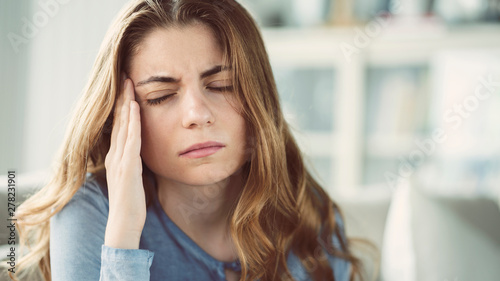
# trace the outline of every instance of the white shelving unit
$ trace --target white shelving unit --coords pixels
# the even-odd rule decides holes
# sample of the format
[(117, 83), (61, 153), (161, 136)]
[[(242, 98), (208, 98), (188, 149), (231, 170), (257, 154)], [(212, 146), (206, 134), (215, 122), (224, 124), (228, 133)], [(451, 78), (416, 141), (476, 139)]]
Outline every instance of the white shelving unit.
[[(331, 106), (333, 127), (328, 131), (310, 131), (306, 128), (301, 128), (297, 138), (307, 156), (328, 158), (332, 160), (328, 171), (323, 173), (323, 180), (332, 196), (340, 196), (358, 192), (363, 182), (364, 169), (364, 158), (373, 156), (387, 158), (394, 158), (411, 149), (413, 132), (399, 132), (391, 134), (377, 133), (366, 135), (365, 113), (366, 97), (366, 74), (368, 69), (400, 67), (418, 67), (427, 68), (436, 52), (449, 49), (483, 49), (500, 48), (500, 25), (483, 25), (448, 27), (439, 25), (419, 26), (401, 25), (394, 21), (381, 32), (380, 36), (371, 38), (368, 46), (359, 49), (359, 53), (352, 55), (349, 61), (344, 55), (340, 47), (344, 42), (354, 46), (355, 28), (335, 28), (331, 27), (308, 29), (267, 28), (262, 31), (273, 68), (284, 69), (332, 69), (334, 74), (332, 90), (334, 97)], [(430, 107), (430, 100), (425, 102)], [(361, 31), (364, 26), (358, 26)]]

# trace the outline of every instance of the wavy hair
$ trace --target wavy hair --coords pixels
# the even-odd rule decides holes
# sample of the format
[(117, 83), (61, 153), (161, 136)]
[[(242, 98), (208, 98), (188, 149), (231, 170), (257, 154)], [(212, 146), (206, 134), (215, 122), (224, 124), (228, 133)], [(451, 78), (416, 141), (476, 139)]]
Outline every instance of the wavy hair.
[[(326, 253), (351, 262), (350, 280), (360, 277), (360, 262), (351, 252), (347, 241), (340, 236), (342, 230), (336, 223), (336, 216), (341, 216), (339, 209), (305, 167), (303, 157), (292, 135), (281, 110), (276, 86), (267, 54), (258, 27), (247, 11), (234, 0), (134, 0), (124, 7), (108, 31), (101, 47), (82, 97), (77, 106), (55, 164), (54, 175), (46, 186), (22, 204), (17, 213), (21, 244), (30, 248), (18, 264), (18, 269), (27, 274), (38, 274), (46, 281), (51, 279), (49, 244), (50, 230), (50, 218), (66, 205), (83, 183), (87, 172), (100, 173), (104, 172), (104, 160), (110, 146), (110, 136), (114, 104), (121, 87), (121, 71), (128, 72), (130, 59), (137, 51), (144, 38), (155, 29), (201, 23), (211, 28), (232, 72), (234, 92), (243, 109), (242, 114), (248, 125), (250, 161), (243, 167), (246, 182), (229, 217), (230, 230), (242, 267), (241, 280), (293, 280), (286, 262), (287, 255), (291, 250), (299, 258), (314, 280), (334, 280), (333, 270), (329, 265)], [(155, 195), (150, 183), (144, 183), (148, 200)], [(333, 246), (332, 235), (338, 238), (340, 245)], [(144, 165), (144, 173), (153, 173)]]

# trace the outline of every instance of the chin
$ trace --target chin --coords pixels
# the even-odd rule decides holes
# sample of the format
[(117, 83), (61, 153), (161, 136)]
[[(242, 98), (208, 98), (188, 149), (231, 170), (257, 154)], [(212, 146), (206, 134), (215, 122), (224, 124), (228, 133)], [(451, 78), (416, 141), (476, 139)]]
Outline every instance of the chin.
[[(226, 158), (225, 160), (214, 161), (203, 160), (195, 164), (197, 165), (182, 163), (166, 163), (160, 166), (154, 166), (151, 170), (155, 175), (164, 178), (164, 179), (182, 184), (194, 186), (204, 186), (222, 183), (226, 180), (230, 179), (231, 176), (240, 174), (244, 161), (243, 159), (233, 159), (229, 160)], [(167, 170), (165, 167), (176, 167)]]
[(185, 179), (189, 181), (190, 181), (192, 185), (210, 185), (225, 181), (226, 180), (233, 174), (227, 171), (222, 170), (218, 169), (203, 169), (203, 171), (193, 172), (195, 173), (189, 173), (192, 174)]
[(211, 185), (222, 182), (229, 179), (232, 176), (236, 174), (240, 171), (242, 165), (230, 165), (230, 163), (226, 163), (223, 165), (214, 165), (206, 164), (193, 169), (189, 169), (186, 173), (181, 173), (183, 174), (183, 178), (182, 182), (186, 184), (193, 185)]

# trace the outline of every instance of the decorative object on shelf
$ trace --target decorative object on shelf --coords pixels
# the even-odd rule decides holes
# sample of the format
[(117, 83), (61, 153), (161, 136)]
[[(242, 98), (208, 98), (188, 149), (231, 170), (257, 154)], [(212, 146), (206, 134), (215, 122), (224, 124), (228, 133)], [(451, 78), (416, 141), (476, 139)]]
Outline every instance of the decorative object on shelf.
[(292, 0), (291, 3), (292, 13), (291, 11), (290, 17), (287, 21), (293, 26), (305, 27), (312, 26), (318, 26), (324, 24), (327, 20), (330, 2), (331, 1), (325, 0)]
[(388, 0), (355, 0), (354, 3), (353, 11), (355, 18), (359, 21), (363, 22), (367, 22), (375, 18), (388, 13), (387, 4)]
[(273, 27), (286, 25), (291, 12), (289, 1), (291, 0), (275, 0), (271, 1), (261, 0), (238, 0), (238, 2), (244, 6), (252, 15), (256, 20), (260, 26), (269, 27)]
[(356, 21), (354, 17), (353, 10), (353, 2), (349, 0), (331, 0), (329, 22), (335, 25), (353, 25)]
[(389, 9), (390, 13), (396, 14), (401, 17), (419, 17), (423, 16), (427, 14), (429, 9), (429, 0), (390, 0)]
[(479, 21), (485, 18), (488, 11), (488, 4), (489, 0), (436, 0), (434, 4), (434, 9), (436, 13), (440, 16), (446, 21), (450, 23), (471, 22), (475, 21)]

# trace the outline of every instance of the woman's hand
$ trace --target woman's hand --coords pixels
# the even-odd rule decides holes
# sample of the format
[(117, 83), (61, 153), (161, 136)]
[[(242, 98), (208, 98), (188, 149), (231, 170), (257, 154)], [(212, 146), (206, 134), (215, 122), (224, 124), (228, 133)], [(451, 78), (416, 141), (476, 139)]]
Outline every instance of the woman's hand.
[(140, 108), (134, 97), (133, 83), (130, 79), (126, 79), (121, 93), (116, 102), (110, 149), (105, 159), (106, 174), (107, 178), (109, 203), (109, 213), (105, 236), (105, 245), (113, 248), (138, 249), (140, 238), (146, 220), (146, 205), (142, 177), (142, 163), (140, 155), (141, 143)]

